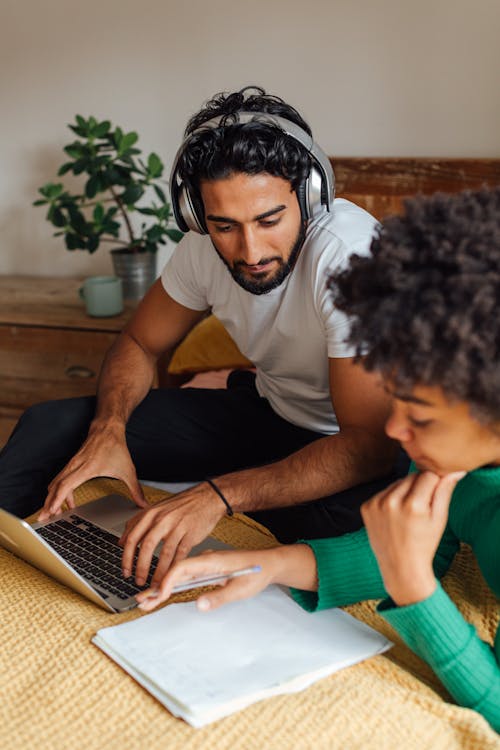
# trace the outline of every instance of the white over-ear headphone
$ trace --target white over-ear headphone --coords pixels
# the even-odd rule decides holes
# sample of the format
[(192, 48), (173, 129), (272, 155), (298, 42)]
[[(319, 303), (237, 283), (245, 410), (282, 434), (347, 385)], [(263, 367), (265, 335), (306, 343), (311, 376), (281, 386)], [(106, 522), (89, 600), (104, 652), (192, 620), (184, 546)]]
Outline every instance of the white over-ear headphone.
[[(310, 173), (296, 191), (303, 219), (307, 220), (325, 211), (329, 211), (335, 195), (335, 181), (333, 169), (327, 156), (308, 133), (290, 120), (276, 115), (258, 112), (239, 112), (237, 123), (230, 124), (243, 124), (254, 121), (276, 127), (302, 145), (310, 155), (312, 162)], [(180, 229), (186, 232), (190, 230), (202, 234), (207, 234), (203, 206), (199, 198), (183, 183), (178, 174), (178, 165), (180, 157), (194, 135), (206, 129), (220, 127), (224, 116), (210, 119), (188, 135), (182, 143), (175, 156), (170, 178), (170, 193), (174, 215)]]

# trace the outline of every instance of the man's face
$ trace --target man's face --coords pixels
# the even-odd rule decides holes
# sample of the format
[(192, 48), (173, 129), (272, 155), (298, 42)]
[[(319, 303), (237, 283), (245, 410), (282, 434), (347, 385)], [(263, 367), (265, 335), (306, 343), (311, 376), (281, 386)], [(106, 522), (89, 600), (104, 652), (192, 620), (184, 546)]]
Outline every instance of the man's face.
[(420, 470), (428, 470), (440, 475), (458, 471), (471, 471), (482, 466), (491, 465), (500, 465), (500, 432), (497, 425), (483, 425), (471, 414), (469, 404), (463, 401), (450, 400), (440, 387), (431, 386), (416, 386), (406, 393), (387, 384), (386, 389), (393, 397), (392, 412), (386, 424), (386, 431), (389, 436), (399, 441), (412, 460), (413, 459)]
[(296, 195), (287, 180), (264, 173), (253, 175), (236, 173), (224, 179), (202, 182), (200, 186), (205, 213), (206, 222), (210, 237), (217, 252), (226, 265), (235, 281), (242, 287), (253, 294), (263, 294), (280, 285), (293, 268), (303, 243), (305, 228), (303, 224)]

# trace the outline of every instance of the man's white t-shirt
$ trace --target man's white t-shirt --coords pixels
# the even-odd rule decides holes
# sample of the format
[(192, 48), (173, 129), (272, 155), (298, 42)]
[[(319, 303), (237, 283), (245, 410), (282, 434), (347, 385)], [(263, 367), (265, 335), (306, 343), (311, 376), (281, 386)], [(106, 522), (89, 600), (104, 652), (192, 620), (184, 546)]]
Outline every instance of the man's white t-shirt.
[(347, 200), (335, 199), (331, 211), (309, 222), (304, 243), (294, 268), (280, 286), (263, 295), (254, 295), (239, 286), (215, 251), (209, 236), (189, 232), (181, 241), (163, 270), (161, 278), (165, 290), (175, 301), (193, 310), (211, 310), (223, 324), (241, 351), (257, 368), (256, 386), (259, 394), (267, 399), (276, 413), (291, 423), (328, 435), (339, 431), (330, 396), (328, 358), (352, 357), (355, 351), (345, 343), (349, 330), (349, 322), (345, 315), (333, 307), (331, 292), (327, 288), (328, 273), (345, 266), (351, 254), (367, 255), (377, 222), (369, 213)]

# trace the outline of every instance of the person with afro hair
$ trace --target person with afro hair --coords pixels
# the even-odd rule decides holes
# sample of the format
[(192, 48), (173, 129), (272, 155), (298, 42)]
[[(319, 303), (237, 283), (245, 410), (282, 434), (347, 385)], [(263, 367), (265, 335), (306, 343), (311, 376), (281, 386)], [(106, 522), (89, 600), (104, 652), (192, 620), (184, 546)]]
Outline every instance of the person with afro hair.
[(500, 596), (500, 254), (500, 188), (448, 196), (439, 194), (407, 201), (404, 215), (385, 219), (373, 241), (369, 257), (354, 256), (346, 269), (331, 276), (329, 285), (337, 306), (352, 318), (350, 340), (367, 370), (378, 373), (392, 399), (392, 412), (386, 424), (386, 433), (399, 442), (413, 460), (409, 475), (374, 496), (361, 507), (365, 529), (335, 538), (313, 540), (265, 551), (217, 552), (177, 564), (163, 580), (156, 600), (140, 594), (142, 609), (151, 609), (167, 598), (174, 584), (195, 575), (227, 572), (255, 564), (262, 566), (260, 574), (238, 577), (197, 600), (200, 610), (210, 610), (226, 602), (254, 595), (272, 582), (291, 586), (293, 598), (309, 611), (346, 605), (367, 599), (382, 599), (377, 610), (431, 667), (458, 704), (478, 711), (500, 732), (500, 627), (492, 646), (481, 640), (439, 584), (463, 541), (472, 547), (485, 580), (495, 595)]

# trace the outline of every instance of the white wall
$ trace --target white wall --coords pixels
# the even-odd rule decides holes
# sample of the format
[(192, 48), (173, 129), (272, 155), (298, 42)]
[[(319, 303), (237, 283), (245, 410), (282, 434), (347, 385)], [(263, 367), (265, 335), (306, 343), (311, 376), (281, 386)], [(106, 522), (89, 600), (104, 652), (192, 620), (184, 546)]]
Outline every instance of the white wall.
[(101, 247), (95, 255), (66, 251), (61, 239), (54, 239), (42, 208), (32, 208), (38, 186), (53, 178), (63, 158), (61, 147), (71, 138), (66, 126), (76, 112), (109, 119), (128, 130), (137, 129), (143, 149), (158, 151), (169, 168), (186, 120), (213, 93), (256, 82), (297, 106), (308, 119), (319, 142), (330, 155), (499, 157), (500, 153), (500, 103), (498, 77), (500, 66), (500, 3), (496, 0), (319, 0), (252, 0), (44, 0), (0, 0), (0, 273), (72, 276), (112, 271), (108, 252)]

